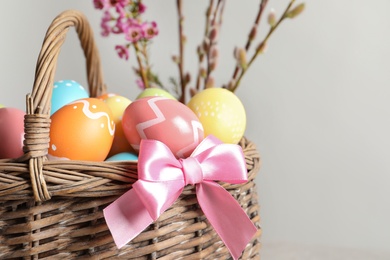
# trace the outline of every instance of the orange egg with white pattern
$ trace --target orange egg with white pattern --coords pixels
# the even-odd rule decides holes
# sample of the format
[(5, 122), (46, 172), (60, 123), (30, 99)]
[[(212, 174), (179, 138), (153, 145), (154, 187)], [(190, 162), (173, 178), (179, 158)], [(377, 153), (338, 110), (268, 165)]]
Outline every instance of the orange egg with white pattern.
[(51, 117), (49, 154), (54, 157), (65, 158), (73, 160), (100, 161), (105, 161), (113, 142), (115, 130), (115, 124), (111, 110), (105, 102), (97, 98), (83, 98), (70, 103), (57, 110)]

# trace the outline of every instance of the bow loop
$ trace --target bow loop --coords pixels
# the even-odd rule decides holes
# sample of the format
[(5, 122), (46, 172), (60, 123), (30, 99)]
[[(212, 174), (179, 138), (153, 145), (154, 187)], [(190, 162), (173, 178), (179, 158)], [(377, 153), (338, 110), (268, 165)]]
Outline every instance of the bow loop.
[(201, 152), (190, 156), (194, 156), (200, 164), (202, 168), (203, 176), (204, 180), (216, 180), (230, 183), (235, 184), (243, 183), (247, 181), (247, 175), (246, 162), (241, 147), (237, 145), (229, 144), (220, 144), (211, 147)]
[(153, 140), (143, 140), (140, 144), (140, 151), (138, 161), (138, 179), (148, 181), (156, 182), (183, 179), (181, 167), (180, 163), (165, 144), (161, 142)]

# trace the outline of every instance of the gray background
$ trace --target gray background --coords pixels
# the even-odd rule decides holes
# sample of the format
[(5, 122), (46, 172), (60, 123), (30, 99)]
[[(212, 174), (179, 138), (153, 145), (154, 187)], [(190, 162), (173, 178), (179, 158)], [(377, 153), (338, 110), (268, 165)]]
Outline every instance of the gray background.
[[(264, 244), (293, 242), (302, 245), (335, 247), (390, 252), (390, 205), (389, 201), (390, 167), (389, 160), (390, 134), (390, 42), (389, 19), (390, 1), (385, 0), (365, 1), (312, 1), (308, 0), (305, 12), (295, 20), (285, 22), (272, 37), (266, 54), (259, 57), (244, 79), (237, 93), (246, 107), (248, 123), (245, 136), (255, 142), (262, 156), (263, 165), (257, 180), (260, 197)], [(129, 63), (118, 59), (113, 49), (114, 44), (121, 42), (119, 38), (101, 38), (99, 25), (102, 13), (94, 9), (91, 1), (68, 0), (64, 1), (37, 0), (33, 1), (3, 1), (0, 28), (0, 104), (25, 109), (25, 95), (31, 91), (36, 61), (46, 29), (55, 16), (65, 9), (78, 9), (86, 14), (94, 30), (102, 61), (105, 80), (110, 90), (134, 99), (139, 93), (131, 67), (134, 62), (134, 53)], [(215, 77), (218, 84), (226, 83), (233, 70), (232, 48), (242, 45), (254, 18), (259, 1), (228, 1), (225, 12), (224, 26), (221, 32), (220, 45), (221, 60)], [(148, 8), (146, 18), (157, 20), (161, 33), (155, 40), (151, 52), (153, 66), (165, 83), (169, 77), (177, 75), (177, 69), (170, 59), (171, 55), (177, 53), (177, 34), (175, 1), (145, 1)], [(86, 86), (84, 60), (75, 32), (70, 30), (60, 56), (56, 79), (74, 79)], [(203, 30), (203, 17), (206, 1), (184, 1), (186, 18), (185, 27), (188, 40), (186, 66), (187, 70), (194, 73), (197, 65), (195, 51)], [(269, 7), (274, 7), (279, 15), (288, 1), (270, 1)], [(264, 35), (266, 28), (264, 22), (259, 34)]]

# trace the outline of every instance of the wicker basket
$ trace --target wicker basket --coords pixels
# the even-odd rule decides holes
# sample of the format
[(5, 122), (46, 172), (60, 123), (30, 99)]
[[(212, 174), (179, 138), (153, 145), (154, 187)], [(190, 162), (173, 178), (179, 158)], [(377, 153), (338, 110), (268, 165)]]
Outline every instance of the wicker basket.
[[(161, 215), (159, 219), (119, 251), (115, 245), (103, 217), (103, 208), (132, 187), (137, 178), (137, 165), (136, 161), (113, 162), (61, 161), (47, 159), (47, 152), (49, 144), (50, 115), (50, 102), (57, 60), (61, 46), (70, 27), (75, 27), (85, 54), (90, 95), (95, 97), (107, 91), (102, 78), (99, 55), (93, 39), (93, 34), (86, 18), (79, 11), (71, 10), (62, 13), (54, 19), (47, 32), (37, 62), (35, 80), (32, 93), (27, 96), (27, 106), (25, 120), (25, 132), (24, 155), (18, 159), (8, 160), (0, 160), (0, 259), (104, 259), (108, 258), (133, 259), (230, 259), (230, 254), (198, 206), (193, 186), (187, 186), (183, 193), (173, 206)], [(242, 259), (259, 259), (261, 229), (255, 179), (260, 166), (260, 158), (254, 144), (243, 138), (240, 142), (245, 155), (248, 171), (248, 183), (238, 185), (220, 184), (232, 194), (258, 228), (257, 232), (242, 254)]]

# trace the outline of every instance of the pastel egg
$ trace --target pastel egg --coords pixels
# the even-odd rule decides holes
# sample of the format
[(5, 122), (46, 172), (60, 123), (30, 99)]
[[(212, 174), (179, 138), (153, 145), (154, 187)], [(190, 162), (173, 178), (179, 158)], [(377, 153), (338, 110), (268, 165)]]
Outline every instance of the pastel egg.
[(108, 97), (103, 100), (110, 108), (112, 112), (113, 116), (113, 120), (115, 124), (115, 133), (113, 143), (109, 153), (107, 157), (123, 152), (134, 152), (134, 150), (129, 143), (126, 138), (123, 131), (122, 124), (122, 117), (124, 112), (127, 107), (131, 102), (128, 98), (118, 95), (114, 95)]
[(122, 119), (123, 114), (128, 105), (131, 103), (131, 100), (123, 96), (117, 95), (113, 96), (111, 96), (104, 99), (104, 101), (108, 106), (111, 109), (113, 117), (114, 122), (117, 123), (121, 121)]
[(157, 96), (164, 97), (176, 100), (177, 99), (168, 92), (160, 88), (146, 88), (135, 98), (138, 99), (145, 97)]
[(8, 107), (0, 108), (0, 159), (8, 159), (17, 158), (23, 155), (24, 128), (24, 120), (25, 112), (17, 108)]
[(106, 159), (106, 161), (128, 161), (128, 160), (132, 161), (136, 161), (138, 160), (138, 156), (136, 154), (127, 152), (123, 152), (114, 155)]
[(205, 136), (209, 135), (213, 135), (225, 143), (231, 143), (235, 144), (238, 143), (244, 134), (246, 126), (246, 114), (244, 106), (238, 97), (232, 92), (226, 89), (220, 88), (209, 88), (200, 92), (193, 96), (187, 105), (198, 117), (204, 128)]
[(97, 97), (98, 99), (105, 100), (110, 97), (118, 95), (115, 93), (105, 93)]
[(55, 157), (66, 158), (73, 160), (102, 161), (106, 159), (111, 147), (113, 141), (115, 130), (115, 124), (112, 118), (112, 112), (105, 102), (96, 98), (87, 98), (74, 101), (64, 106), (55, 112), (51, 117), (49, 154)]
[(134, 101), (126, 108), (122, 120), (122, 124), (125, 135), (127, 139), (134, 149), (138, 152), (141, 139), (151, 139), (160, 141), (169, 147), (173, 154), (178, 158), (184, 158), (190, 155), (195, 148), (203, 139), (204, 135), (202, 126), (197, 117), (187, 106), (176, 100), (163, 97), (145, 97)]
[(3, 108), (5, 106), (1, 104), (0, 103), (0, 108)]
[(51, 101), (51, 110), (50, 115), (54, 114), (58, 109), (67, 104), (75, 100), (89, 97), (89, 95), (87, 91), (77, 82), (73, 80), (60, 80), (62, 81), (58, 81), (54, 82), (54, 86)]

